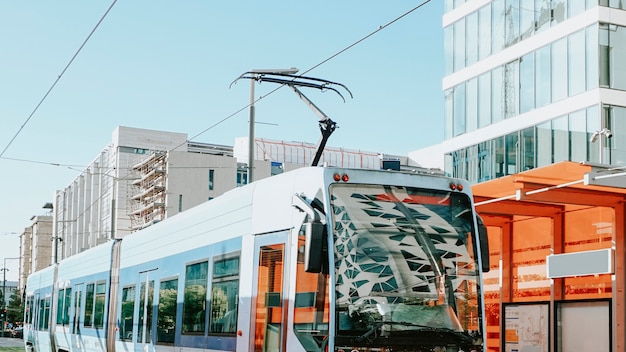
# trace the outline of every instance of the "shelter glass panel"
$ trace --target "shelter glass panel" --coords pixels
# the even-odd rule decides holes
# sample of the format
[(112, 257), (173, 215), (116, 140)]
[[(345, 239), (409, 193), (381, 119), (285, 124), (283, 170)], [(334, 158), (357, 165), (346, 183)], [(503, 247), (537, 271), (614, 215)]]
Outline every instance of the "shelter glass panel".
[(488, 351), (498, 351), (500, 344), (500, 303), (501, 291), (500, 286), (501, 266), (502, 231), (501, 227), (487, 226), (490, 254), (490, 271), (483, 274), (483, 282), (485, 305), (485, 319), (487, 327), (486, 334), (486, 343)]
[[(605, 207), (569, 206), (565, 215), (564, 253), (569, 253), (611, 248), (615, 237), (615, 212), (613, 208)], [(610, 274), (564, 278), (564, 298), (570, 300), (577, 299), (610, 298), (612, 294), (612, 282)]]
[(611, 351), (611, 307), (609, 301), (593, 301), (591, 302), (565, 302), (557, 304), (556, 315), (556, 324), (557, 328), (556, 332), (557, 348), (557, 352), (568, 351)]
[(515, 302), (527, 301), (550, 300), (550, 281), (546, 275), (546, 256), (551, 254), (551, 248), (553, 239), (553, 221), (549, 218), (544, 218), (515, 216), (513, 225), (512, 252), (512, 263), (511, 267), (512, 273), (512, 300)]

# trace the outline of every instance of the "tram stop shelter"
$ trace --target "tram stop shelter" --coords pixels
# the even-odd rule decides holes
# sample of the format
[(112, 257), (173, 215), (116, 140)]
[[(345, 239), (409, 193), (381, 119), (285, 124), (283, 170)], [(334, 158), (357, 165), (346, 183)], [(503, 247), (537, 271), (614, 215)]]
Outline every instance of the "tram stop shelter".
[(477, 211), (488, 228), (491, 271), (484, 275), (488, 351), (626, 351), (626, 245), (625, 232), (626, 168), (610, 168), (606, 165), (569, 162), (561, 162), (555, 164), (477, 184), (472, 187)]

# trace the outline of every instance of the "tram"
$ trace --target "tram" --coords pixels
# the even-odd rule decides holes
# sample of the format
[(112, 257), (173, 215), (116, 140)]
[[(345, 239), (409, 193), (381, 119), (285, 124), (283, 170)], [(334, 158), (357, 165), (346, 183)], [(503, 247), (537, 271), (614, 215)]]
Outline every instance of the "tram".
[(482, 272), (489, 269), (486, 231), (474, 210), (470, 187), (466, 181), (439, 176), (392, 171), (317, 167), (307, 167), (253, 182), (130, 235), (87, 250), (29, 276), (26, 287), (24, 341), (27, 350), (40, 352), (191, 351), (483, 351), (485, 326), (481, 286)]

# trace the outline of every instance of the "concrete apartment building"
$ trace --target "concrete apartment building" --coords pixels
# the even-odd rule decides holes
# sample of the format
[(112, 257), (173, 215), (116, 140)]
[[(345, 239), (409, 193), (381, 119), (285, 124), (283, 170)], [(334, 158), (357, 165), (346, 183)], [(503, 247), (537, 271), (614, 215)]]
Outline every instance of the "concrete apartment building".
[[(119, 126), (112, 134), (112, 141), (84, 171), (65, 189), (57, 191), (52, 206), (54, 232), (53, 241), (58, 246), (50, 262), (55, 262), (115, 238), (120, 238), (177, 214), (220, 195), (229, 190), (247, 183), (248, 138), (236, 138), (234, 147), (187, 141), (187, 134), (134, 128)], [(255, 139), (255, 179), (260, 179), (310, 164), (316, 148), (313, 144)], [(359, 168), (380, 168), (388, 163), (407, 165), (407, 158), (340, 148), (327, 147), (320, 162), (329, 165)]]
[[(176, 214), (222, 193), (235, 186), (236, 161), (232, 156), (232, 148), (225, 146), (187, 142), (187, 134), (157, 131), (120, 126), (112, 133), (112, 141), (84, 171), (66, 188), (56, 192), (53, 204), (54, 234), (59, 249), (52, 261), (59, 260), (115, 238), (122, 238), (132, 232)], [(210, 177), (213, 177), (213, 185), (209, 187)]]
[(49, 215), (38, 215), (31, 218), (31, 225), (25, 228), (20, 235), (20, 263), (18, 280), (20, 290), (25, 287), (28, 275), (35, 271), (42, 269), (50, 265), (53, 254), (53, 218)]

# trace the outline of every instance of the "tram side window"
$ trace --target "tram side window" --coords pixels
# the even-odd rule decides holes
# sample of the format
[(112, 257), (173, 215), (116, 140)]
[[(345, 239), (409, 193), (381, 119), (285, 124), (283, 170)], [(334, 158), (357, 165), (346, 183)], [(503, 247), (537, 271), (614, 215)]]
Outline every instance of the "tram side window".
[(239, 287), (239, 256), (223, 259), (215, 259), (213, 267), (213, 272), (211, 296), (210, 321), (209, 333), (216, 333), (235, 334), (237, 327), (238, 291)]
[(187, 265), (186, 269), (183, 308), (183, 321), (182, 334), (204, 334), (206, 323), (206, 301), (207, 293), (208, 261), (199, 263)]
[(67, 288), (59, 290), (58, 294), (57, 307), (57, 323), (64, 326), (69, 324), (69, 312), (71, 304), (71, 288)]
[(124, 287), (122, 291), (122, 299), (120, 317), (119, 336), (120, 340), (132, 340), (133, 321), (134, 315), (135, 289), (135, 285), (127, 287)]
[(49, 326), (50, 314), (50, 304), (51, 298), (49, 297), (44, 298), (46, 299), (40, 300), (39, 313), (39, 321), (38, 330), (47, 330)]
[(95, 284), (86, 284), (86, 293), (85, 295), (86, 299), (85, 306), (84, 327), (91, 327), (93, 324), (92, 317), (93, 319), (93, 308), (94, 298)]
[(158, 303), (157, 324), (156, 344), (174, 344), (176, 325), (177, 302), (178, 286), (178, 279), (172, 279), (174, 280), (163, 281), (160, 283)]
[(104, 321), (105, 299), (105, 294), (106, 288), (105, 283), (97, 283), (96, 286), (95, 298), (94, 315), (94, 324), (96, 328), (104, 328)]
[(33, 296), (29, 296), (26, 300), (25, 305), (25, 318), (24, 320), (26, 324), (32, 324), (33, 315), (32, 313), (34, 297)]
[(104, 282), (100, 282), (86, 285), (85, 319), (84, 326), (87, 327), (103, 328), (104, 324), (104, 311), (106, 287)]

